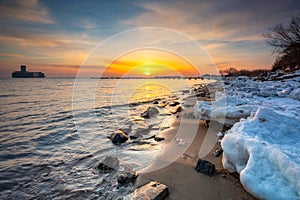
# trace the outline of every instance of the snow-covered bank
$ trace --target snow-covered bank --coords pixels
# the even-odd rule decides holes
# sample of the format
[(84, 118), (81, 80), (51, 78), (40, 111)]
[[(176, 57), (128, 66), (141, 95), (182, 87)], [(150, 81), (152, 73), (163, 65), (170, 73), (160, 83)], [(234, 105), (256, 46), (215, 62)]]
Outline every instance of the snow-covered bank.
[(251, 193), (260, 198), (267, 199), (300, 199), (300, 131), (300, 122), (294, 118), (277, 113), (273, 109), (259, 108), (254, 117), (250, 117), (247, 119), (237, 123), (230, 129), (221, 142), (222, 147), (224, 151), (223, 160), (224, 167), (230, 171), (239, 173), (241, 182), (246, 189)]
[(232, 127), (224, 137), (221, 143), (224, 151), (223, 158), (223, 166), (231, 172), (236, 172), (240, 173), (241, 182), (247, 191), (260, 198), (267, 199), (300, 199), (300, 95), (300, 72), (295, 73), (281, 80), (260, 82), (244, 77), (225, 81), (225, 90), (216, 95), (216, 100), (212, 102), (198, 101), (194, 107), (195, 116), (203, 120), (213, 120), (222, 123), (228, 127)]

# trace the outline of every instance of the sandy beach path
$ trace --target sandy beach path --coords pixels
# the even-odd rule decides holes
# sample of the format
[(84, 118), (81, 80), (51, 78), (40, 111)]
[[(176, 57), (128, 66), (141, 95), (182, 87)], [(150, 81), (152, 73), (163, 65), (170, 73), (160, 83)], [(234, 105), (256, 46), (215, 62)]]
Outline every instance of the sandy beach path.
[[(171, 164), (166, 167), (159, 170), (139, 175), (136, 185), (139, 186), (143, 185), (150, 181), (154, 180), (162, 183), (168, 186), (170, 194), (167, 199), (177, 200), (182, 199), (187, 200), (191, 199), (216, 200), (230, 199), (233, 200), (251, 200), (256, 199), (244, 190), (238, 179), (238, 175), (231, 175), (222, 169), (221, 156), (217, 157), (213, 156), (214, 147), (211, 153), (206, 156), (205, 159), (215, 164), (216, 168), (216, 172), (212, 177), (196, 172), (195, 167), (198, 159), (199, 149), (208, 130), (203, 124), (203, 123), (196, 119), (188, 119), (181, 117), (175, 118), (173, 126), (164, 132), (164, 136), (167, 142), (173, 141), (177, 131), (184, 131), (186, 132), (193, 131), (192, 127), (198, 126), (197, 130), (197, 134), (191, 145), (181, 157)], [(191, 113), (193, 108), (191, 105), (197, 100), (189, 98), (185, 100), (183, 104), (185, 106), (183, 111), (180, 115), (182, 116), (186, 113)]]

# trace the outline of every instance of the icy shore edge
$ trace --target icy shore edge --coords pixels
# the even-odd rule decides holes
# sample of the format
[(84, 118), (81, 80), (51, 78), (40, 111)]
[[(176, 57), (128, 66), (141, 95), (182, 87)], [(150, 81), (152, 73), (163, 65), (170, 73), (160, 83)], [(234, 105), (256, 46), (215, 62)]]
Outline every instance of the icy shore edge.
[(256, 197), (264, 199), (300, 199), (300, 111), (300, 76), (291, 79), (283, 81), (270, 81), (260, 82), (247, 78), (239, 78), (227, 81), (223, 95), (216, 95), (216, 100), (212, 102), (198, 101), (194, 107), (194, 113), (196, 117), (205, 120), (214, 120), (224, 124), (225, 127), (231, 127), (225, 135), (221, 142), (224, 152), (222, 160), (224, 168), (231, 172), (239, 172), (241, 182), (245, 189)]

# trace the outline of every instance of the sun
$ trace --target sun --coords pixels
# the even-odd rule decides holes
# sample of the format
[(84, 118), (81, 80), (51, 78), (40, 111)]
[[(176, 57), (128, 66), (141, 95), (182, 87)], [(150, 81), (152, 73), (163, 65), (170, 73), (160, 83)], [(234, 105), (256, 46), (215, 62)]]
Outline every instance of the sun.
[(151, 67), (145, 67), (144, 71), (144, 75), (148, 76), (151, 75), (150, 68)]

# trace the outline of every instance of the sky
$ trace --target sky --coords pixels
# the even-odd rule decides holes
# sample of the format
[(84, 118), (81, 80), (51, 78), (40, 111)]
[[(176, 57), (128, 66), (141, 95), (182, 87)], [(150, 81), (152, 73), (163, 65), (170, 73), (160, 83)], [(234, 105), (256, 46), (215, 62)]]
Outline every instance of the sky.
[[(47, 77), (75, 77), (82, 67), (85, 76), (99, 76), (103, 75), (112, 76), (133, 75), (137, 76), (162, 75), (185, 75), (190, 76), (208, 73), (213, 73), (220, 69), (235, 67), (239, 69), (265, 69), (271, 67), (276, 55), (272, 54), (272, 49), (268, 47), (262, 35), (271, 27), (279, 23), (287, 23), (291, 16), (300, 15), (300, 1), (296, 0), (274, 1), (248, 1), (232, 0), (224, 1), (218, 0), (203, 1), (199, 0), (195, 1), (189, 0), (158, 1), (144, 0), (135, 1), (125, 0), (108, 1), (90, 0), (62, 0), (58, 1), (48, 0), (0, 0), (0, 77), (10, 77), (12, 72), (18, 70), (20, 65), (27, 65), (28, 71), (43, 71)], [(195, 42), (200, 48), (195, 50)]]

